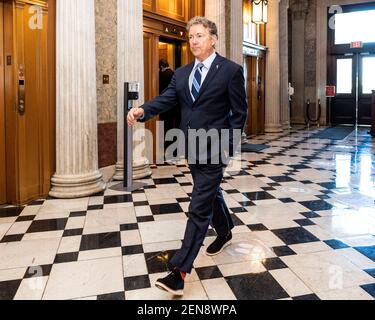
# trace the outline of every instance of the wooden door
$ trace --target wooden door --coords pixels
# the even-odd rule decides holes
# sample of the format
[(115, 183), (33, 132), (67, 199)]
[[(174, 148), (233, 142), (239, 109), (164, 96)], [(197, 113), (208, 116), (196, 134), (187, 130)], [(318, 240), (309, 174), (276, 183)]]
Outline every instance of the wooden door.
[(264, 133), (264, 66), (263, 59), (259, 57), (251, 56), (246, 56), (245, 59), (245, 80), (247, 96), (248, 106), (248, 114), (246, 126), (246, 130), (245, 131), (247, 135), (258, 135)]
[(6, 203), (6, 176), (5, 153), (6, 152), (5, 145), (5, 96), (4, 77), (5, 63), (6, 61), (4, 55), (4, 5), (2, 1), (0, 3), (0, 204)]
[[(159, 59), (158, 54), (158, 44), (159, 38), (157, 35), (145, 32), (144, 33), (144, 73), (145, 99), (145, 103), (151, 100), (158, 95), (159, 91), (159, 84), (158, 79), (156, 76), (158, 73), (158, 63)], [(151, 132), (153, 137), (152, 141), (146, 140), (146, 147), (148, 151), (152, 146), (153, 154), (153, 159), (149, 159), (149, 161), (156, 162), (156, 121), (158, 120), (158, 116), (153, 118), (145, 123), (145, 128)]]
[(17, 0), (7, 6), (8, 13), (12, 16), (11, 20), (12, 28), (7, 32), (13, 36), (12, 73), (5, 76), (11, 78), (9, 88), (6, 86), (6, 121), (7, 125), (6, 130), (7, 194), (7, 201), (11, 203), (23, 203), (47, 195), (50, 189), (50, 180), (53, 170), (51, 166), (51, 150), (52, 144), (51, 127), (54, 123), (52, 108), (50, 102), (48, 68), (49, 64), (48, 51), (48, 6), (46, 1), (25, 1)]

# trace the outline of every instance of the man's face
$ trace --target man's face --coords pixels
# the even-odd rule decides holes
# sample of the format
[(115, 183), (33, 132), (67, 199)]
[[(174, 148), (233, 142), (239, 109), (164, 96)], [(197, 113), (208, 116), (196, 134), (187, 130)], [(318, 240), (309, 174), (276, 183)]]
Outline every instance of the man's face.
[(214, 45), (216, 44), (217, 40), (215, 36), (211, 36), (209, 32), (208, 28), (206, 28), (202, 25), (193, 25), (189, 31), (189, 39), (190, 49), (192, 53), (198, 60), (203, 61), (209, 57), (213, 53), (214, 49)]

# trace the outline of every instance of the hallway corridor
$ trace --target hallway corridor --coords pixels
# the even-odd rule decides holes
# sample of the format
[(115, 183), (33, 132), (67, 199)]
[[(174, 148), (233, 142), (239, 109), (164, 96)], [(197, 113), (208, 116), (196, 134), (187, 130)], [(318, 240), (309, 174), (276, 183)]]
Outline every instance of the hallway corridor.
[[(192, 272), (187, 278), (184, 299), (210, 300), (339, 299), (375, 300), (375, 142), (367, 133), (367, 129), (358, 129), (342, 140), (319, 139), (313, 136), (322, 129), (305, 130), (294, 127), (290, 132), (259, 136), (249, 139), (249, 143), (268, 145), (263, 151), (242, 154), (241, 172), (236, 175), (227, 174), (221, 186), (235, 223), (232, 245), (215, 257), (205, 256), (205, 247), (215, 239), (215, 232), (210, 229)], [(47, 199), (36, 201), (23, 208), (0, 207), (0, 299), (120, 299), (133, 300), (174, 299), (171, 295), (154, 287), (157, 277), (166, 274), (166, 261), (181, 245), (192, 187), (188, 166), (182, 165), (152, 166), (152, 179), (143, 179), (149, 185), (143, 190), (125, 194), (108, 189), (102, 194), (87, 198), (68, 200)]]

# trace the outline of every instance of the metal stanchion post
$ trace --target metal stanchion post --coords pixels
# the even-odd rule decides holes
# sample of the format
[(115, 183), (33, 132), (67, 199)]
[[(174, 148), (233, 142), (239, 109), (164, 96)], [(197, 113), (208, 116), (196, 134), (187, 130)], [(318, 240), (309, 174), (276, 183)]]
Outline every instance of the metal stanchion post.
[(127, 116), (129, 111), (132, 107), (132, 101), (139, 100), (139, 83), (135, 82), (131, 83), (125, 82), (124, 85), (124, 177), (123, 182), (113, 186), (109, 189), (112, 189), (110, 190), (131, 192), (142, 188), (148, 184), (145, 183), (133, 182), (133, 128), (127, 125)]

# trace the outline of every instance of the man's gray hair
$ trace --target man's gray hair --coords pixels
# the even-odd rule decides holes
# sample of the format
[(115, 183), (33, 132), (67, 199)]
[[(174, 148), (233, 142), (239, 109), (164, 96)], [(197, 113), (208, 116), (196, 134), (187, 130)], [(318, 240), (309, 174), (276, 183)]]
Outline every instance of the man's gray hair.
[(191, 27), (194, 25), (202, 25), (209, 30), (210, 35), (212, 36), (216, 36), (217, 39), (218, 37), (218, 30), (216, 24), (208, 19), (204, 17), (198, 16), (196, 16), (189, 21), (186, 28), (187, 32), (189, 32)]

